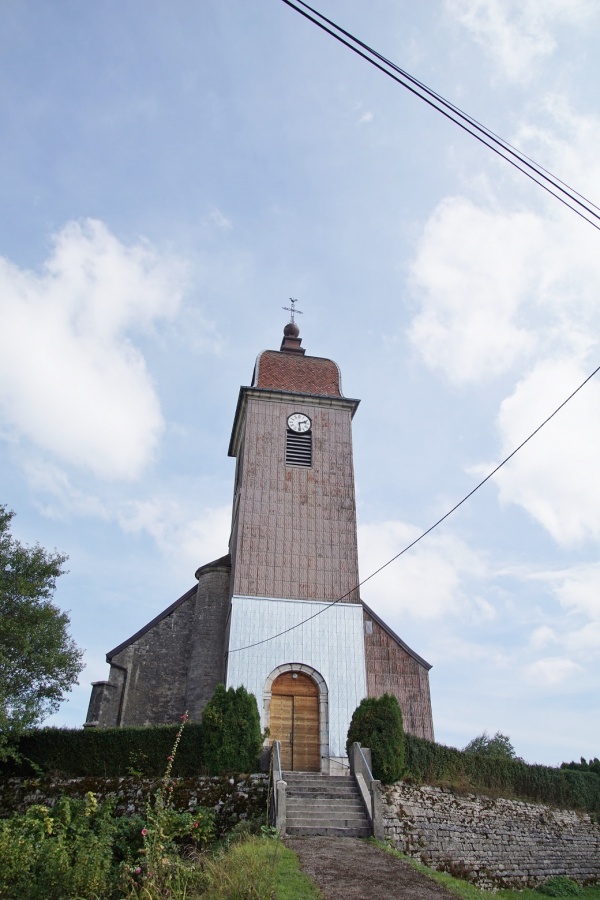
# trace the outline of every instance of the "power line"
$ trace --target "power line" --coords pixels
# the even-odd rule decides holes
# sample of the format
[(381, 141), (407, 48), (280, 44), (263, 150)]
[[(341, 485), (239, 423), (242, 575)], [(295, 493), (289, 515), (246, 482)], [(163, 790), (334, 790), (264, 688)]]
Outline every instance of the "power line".
[(258, 646), (276, 639), (302, 626), (336, 605), (373, 578), (411, 549), (447, 519), (469, 499), (526, 445), (594, 376), (600, 372), (600, 365), (557, 407), (557, 408), (482, 480), (456, 504), (432, 525), (395, 555), (359, 583), (337, 599), (300, 622), (272, 636), (242, 647), (231, 649), (229, 653), (240, 652)]
[(288, 6), (408, 90), (491, 150), (598, 230), (600, 230), (600, 207), (520, 151), (507, 141), (452, 103), (347, 31), (301, 0), (281, 0)]

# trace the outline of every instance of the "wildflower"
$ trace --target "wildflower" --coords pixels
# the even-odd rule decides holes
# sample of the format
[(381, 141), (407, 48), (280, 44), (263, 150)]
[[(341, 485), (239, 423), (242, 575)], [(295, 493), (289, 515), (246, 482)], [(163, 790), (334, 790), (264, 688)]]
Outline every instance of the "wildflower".
[(170, 754), (167, 758), (168, 761), (173, 761), (173, 756), (171, 755)]
[(137, 875), (141, 874), (142, 870), (139, 866), (135, 868), (134, 873)]
[(189, 721), (188, 720), (188, 715), (186, 712), (179, 717), (185, 722)]
[(142, 836), (146, 836), (148, 833), (147, 829), (144, 826), (141, 831)]
[(199, 827), (199, 823), (200, 822), (196, 821), (193, 824), (194, 829)]

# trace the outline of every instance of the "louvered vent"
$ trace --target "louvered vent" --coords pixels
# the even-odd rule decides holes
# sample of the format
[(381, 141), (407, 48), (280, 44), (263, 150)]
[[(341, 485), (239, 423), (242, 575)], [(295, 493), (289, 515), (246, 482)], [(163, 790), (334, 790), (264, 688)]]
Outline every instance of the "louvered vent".
[(286, 437), (286, 465), (290, 465), (308, 467), (312, 466), (312, 433), (310, 432), (300, 434), (288, 431)]

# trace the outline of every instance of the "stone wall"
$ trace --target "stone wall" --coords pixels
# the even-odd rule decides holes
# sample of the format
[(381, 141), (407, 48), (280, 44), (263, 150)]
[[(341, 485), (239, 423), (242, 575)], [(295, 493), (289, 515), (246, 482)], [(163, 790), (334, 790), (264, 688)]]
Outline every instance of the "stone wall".
[(186, 709), (190, 718), (199, 721), (204, 707), (225, 675), (224, 653), (226, 625), (229, 608), (230, 557), (226, 556), (202, 567), (196, 572), (197, 584), (133, 636), (107, 655), (111, 666), (108, 681), (94, 682), (86, 723), (87, 727), (141, 726), (177, 723)]
[[(60, 796), (66, 795), (74, 799), (83, 799), (88, 791), (93, 792), (99, 801), (116, 799), (115, 811), (117, 815), (145, 815), (146, 804), (161, 785), (162, 778), (115, 777), (111, 778), (85, 777), (66, 779), (46, 777), (36, 779), (14, 778), (0, 778), (0, 818), (9, 816), (15, 812), (25, 812), (30, 805), (39, 804), (52, 807)], [(239, 821), (250, 819), (267, 820), (267, 802), (268, 780), (267, 775), (255, 775), (182, 778), (173, 778), (171, 782), (173, 787), (172, 798), (176, 809), (193, 811), (197, 806), (209, 807), (215, 811), (217, 832), (221, 834), (229, 830)]]
[(399, 782), (386, 790), (383, 799), (383, 813), (386, 838), (399, 850), (433, 868), (446, 871), (474, 882), (483, 888), (508, 887), (520, 889), (535, 886), (555, 875), (565, 875), (582, 884), (600, 881), (600, 825), (588, 815), (569, 810), (558, 810), (544, 805), (504, 799), (495, 799), (471, 794), (460, 795), (448, 789), (425, 786), (415, 787)]

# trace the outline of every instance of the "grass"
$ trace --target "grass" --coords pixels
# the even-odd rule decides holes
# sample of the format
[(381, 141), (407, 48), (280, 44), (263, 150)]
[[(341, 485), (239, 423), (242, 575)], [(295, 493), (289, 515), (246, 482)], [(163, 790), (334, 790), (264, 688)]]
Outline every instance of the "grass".
[(310, 877), (301, 871), (298, 856), (292, 851), (286, 847), (279, 841), (279, 849), (275, 889), (277, 900), (318, 900), (323, 896)]
[(236, 900), (240, 898), (247, 900), (270, 900), (275, 897), (279, 900), (318, 900), (322, 896), (311, 879), (301, 871), (297, 855), (276, 839), (251, 837), (230, 846), (227, 851), (214, 859), (205, 862), (205, 873), (212, 887), (200, 896), (206, 900)]
[[(463, 900), (545, 900), (544, 894), (532, 889), (516, 890), (501, 889), (495, 892), (483, 890), (468, 882), (457, 878), (447, 873), (431, 869), (413, 858), (409, 857), (386, 844), (382, 842), (370, 839), (380, 848), (403, 860), (416, 870), (433, 880)], [(600, 900), (600, 884), (582, 888), (576, 896), (582, 900)]]

